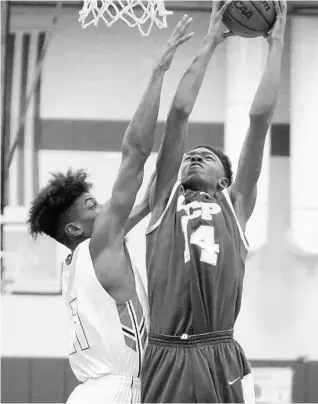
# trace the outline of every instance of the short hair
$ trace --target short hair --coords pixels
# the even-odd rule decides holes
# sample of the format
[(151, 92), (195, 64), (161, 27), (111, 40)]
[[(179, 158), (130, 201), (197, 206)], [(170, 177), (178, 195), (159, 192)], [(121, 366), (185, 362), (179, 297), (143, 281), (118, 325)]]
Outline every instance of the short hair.
[(195, 150), (199, 148), (204, 148), (208, 149), (214, 153), (220, 160), (223, 166), (225, 173), (225, 175), (229, 182), (229, 185), (231, 185), (233, 181), (233, 175), (232, 166), (231, 162), (229, 158), (225, 153), (224, 155), (223, 149), (214, 147), (209, 145), (198, 145), (200, 146), (196, 146), (193, 150)]
[(88, 174), (82, 169), (74, 171), (69, 168), (65, 175), (61, 172), (53, 173), (47, 185), (40, 191), (32, 202), (29, 212), (29, 217), (27, 222), (29, 226), (29, 233), (35, 240), (39, 234), (45, 234), (67, 246), (67, 239), (63, 227), (64, 219), (66, 219), (68, 210), (81, 195), (88, 192), (93, 185), (87, 181)]

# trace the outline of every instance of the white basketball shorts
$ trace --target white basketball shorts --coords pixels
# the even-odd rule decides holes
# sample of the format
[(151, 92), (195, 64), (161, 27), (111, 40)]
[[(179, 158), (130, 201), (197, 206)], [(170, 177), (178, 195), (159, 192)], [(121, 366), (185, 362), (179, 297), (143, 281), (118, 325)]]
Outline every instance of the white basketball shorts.
[(66, 404), (94, 404), (117, 403), (140, 403), (140, 379), (130, 377), (115, 375), (107, 375), (97, 379), (88, 379), (82, 384), (77, 386), (71, 394)]

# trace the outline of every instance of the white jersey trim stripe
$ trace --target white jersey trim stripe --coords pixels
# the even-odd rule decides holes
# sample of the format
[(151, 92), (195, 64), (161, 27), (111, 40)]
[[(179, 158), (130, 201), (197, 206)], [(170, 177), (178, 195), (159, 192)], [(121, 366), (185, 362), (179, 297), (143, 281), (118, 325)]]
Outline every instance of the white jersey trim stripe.
[(139, 326), (139, 329), (141, 336), (145, 330), (145, 319), (143, 315), (142, 320)]
[(165, 214), (169, 207), (177, 189), (181, 182), (180, 180), (177, 180), (171, 192), (169, 199), (165, 208), (162, 214), (156, 223), (149, 227), (146, 231), (146, 235), (150, 234), (153, 231), (159, 226)]
[(138, 367), (138, 377), (140, 376), (141, 368), (141, 354), (142, 356), (141, 347), (142, 347), (140, 335), (139, 334), (137, 317), (132, 304), (131, 301), (128, 301), (127, 304), (128, 311), (131, 318), (132, 324), (134, 325), (136, 338), (136, 347), (138, 355), (139, 362)]
[(228, 192), (227, 189), (225, 189), (222, 191), (224, 196), (227, 201), (229, 206), (233, 213), (235, 220), (236, 221), (240, 236), (246, 249), (249, 250), (249, 245), (246, 238), (242, 228), (239, 222), (236, 214), (231, 200)]

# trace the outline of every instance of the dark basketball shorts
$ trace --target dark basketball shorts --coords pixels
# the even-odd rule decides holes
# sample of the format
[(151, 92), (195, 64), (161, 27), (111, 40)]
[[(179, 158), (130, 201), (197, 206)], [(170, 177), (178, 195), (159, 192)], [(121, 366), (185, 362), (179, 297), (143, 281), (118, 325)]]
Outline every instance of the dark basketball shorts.
[(150, 333), (149, 342), (144, 359), (141, 380), (141, 398), (143, 403), (254, 403), (255, 399), (254, 394), (253, 382), (250, 368), (243, 351), (239, 344), (233, 338), (233, 330), (190, 336), (184, 335), (180, 337), (167, 336)]

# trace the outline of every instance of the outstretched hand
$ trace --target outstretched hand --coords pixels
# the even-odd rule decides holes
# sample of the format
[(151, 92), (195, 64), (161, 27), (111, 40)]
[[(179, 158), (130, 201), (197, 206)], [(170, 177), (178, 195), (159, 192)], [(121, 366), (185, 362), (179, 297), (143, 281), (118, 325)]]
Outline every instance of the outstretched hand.
[(218, 44), (222, 42), (227, 38), (234, 35), (231, 31), (227, 31), (222, 21), (224, 13), (232, 2), (232, 0), (223, 1), (217, 0), (212, 0), (212, 10), (209, 27), (208, 34), (213, 36)]
[(275, 0), (274, 3), (276, 11), (276, 20), (274, 25), (270, 33), (264, 35), (265, 39), (266, 38), (270, 45), (274, 42), (277, 41), (283, 42), (284, 40), (284, 36), (286, 24), (287, 12), (287, 4), (286, 0), (280, 0), (282, 1)]
[(159, 65), (166, 70), (168, 70), (170, 66), (176, 51), (179, 46), (189, 40), (193, 36), (193, 32), (187, 34), (187, 30), (193, 18), (189, 18), (186, 13), (180, 21), (179, 21), (170, 37), (165, 45), (162, 53), (159, 59)]

